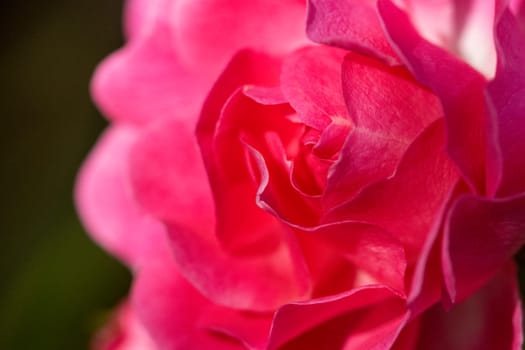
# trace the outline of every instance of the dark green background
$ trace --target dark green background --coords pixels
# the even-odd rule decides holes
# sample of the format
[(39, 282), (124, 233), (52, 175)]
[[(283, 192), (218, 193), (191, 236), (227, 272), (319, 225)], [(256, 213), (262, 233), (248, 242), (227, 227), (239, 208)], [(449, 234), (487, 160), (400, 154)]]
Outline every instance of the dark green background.
[(77, 169), (106, 123), (91, 103), (88, 90), (90, 77), (97, 63), (122, 44), (121, 29), (122, 0), (15, 1), (9, 0), (0, 4), (0, 117), (1, 183), (0, 220), (0, 350), (63, 349), (72, 350), (88, 348), (91, 333), (102, 323), (109, 310), (124, 296), (129, 285), (129, 272), (91, 242), (77, 220), (72, 201), (72, 190)]

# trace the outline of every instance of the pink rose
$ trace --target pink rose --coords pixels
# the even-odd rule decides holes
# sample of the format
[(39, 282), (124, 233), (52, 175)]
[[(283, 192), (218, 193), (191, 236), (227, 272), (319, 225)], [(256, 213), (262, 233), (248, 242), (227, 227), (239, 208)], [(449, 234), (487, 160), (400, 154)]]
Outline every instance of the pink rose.
[(79, 177), (76, 200), (85, 225), (99, 243), (133, 269), (134, 281), (129, 302), (117, 311), (115, 325), (94, 347), (105, 349), (520, 349), (522, 340), (520, 299), (513, 256), (525, 242), (525, 124), (520, 118), (525, 112), (525, 42), (521, 1), (472, 0), (468, 2), (309, 0), (307, 5), (299, 0), (128, 0), (125, 17), (127, 44), (98, 67), (93, 83), (94, 98), (111, 123), (87, 161)]

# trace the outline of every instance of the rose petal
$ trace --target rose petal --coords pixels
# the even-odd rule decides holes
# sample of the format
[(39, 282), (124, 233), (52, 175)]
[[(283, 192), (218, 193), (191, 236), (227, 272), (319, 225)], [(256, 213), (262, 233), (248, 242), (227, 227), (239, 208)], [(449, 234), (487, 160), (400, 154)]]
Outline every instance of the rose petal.
[(446, 288), (449, 298), (453, 303), (461, 301), (492, 278), (502, 267), (520, 248), (525, 242), (525, 194), (502, 199), (490, 199), (469, 195), (464, 195), (457, 200), (450, 210), (445, 226), (442, 256), (443, 262), (443, 270)]
[[(266, 107), (245, 96), (239, 88), (244, 85), (272, 86), (279, 83), (280, 62), (272, 57), (246, 50), (239, 52), (232, 60), (210, 94), (203, 108), (197, 134), (216, 203), (218, 236), (228, 251), (238, 253), (245, 252), (253, 247), (260, 251), (263, 241), (265, 246), (276, 244), (280, 239), (280, 223), (256, 205), (256, 193), (258, 184), (254, 180), (247, 162), (248, 155), (243, 144), (245, 134), (254, 134), (259, 143), (264, 142), (264, 129), (274, 124), (285, 129), (284, 134), (290, 133), (290, 122), (284, 117), (292, 112), (288, 105), (271, 105)], [(245, 219), (239, 220), (239, 215)], [(249, 90), (246, 86), (243, 90)]]
[(136, 202), (131, 191), (131, 183), (128, 171), (128, 160), (130, 148), (136, 142), (138, 130), (124, 126), (113, 126), (106, 131), (85, 163), (77, 181), (75, 196), (78, 210), (84, 224), (94, 239), (114, 255), (121, 259), (133, 268), (139, 266), (145, 261), (154, 259), (158, 256), (169, 255), (164, 228), (159, 222), (145, 212)]
[(172, 260), (167, 259), (161, 262), (147, 265), (139, 271), (135, 279), (132, 292), (132, 304), (139, 318), (161, 349), (261, 349), (265, 345), (271, 321), (271, 314), (257, 314), (244, 312), (220, 306), (203, 296), (194, 288), (177, 272), (177, 268)]
[(142, 36), (147, 36), (155, 26), (155, 22), (160, 21), (165, 22), (175, 1), (171, 0), (128, 0), (125, 2), (124, 17), (124, 30), (128, 40), (134, 40)]
[(441, 266), (441, 255), (443, 235), (443, 222), (450, 206), (460, 193), (467, 192), (466, 185), (461, 182), (451, 187), (445, 201), (442, 204), (437, 214), (418, 258), (411, 277), (408, 299), (408, 306), (411, 312), (412, 317), (416, 316), (438, 301), (441, 297), (443, 286), (443, 276)]
[(327, 45), (335, 46), (354, 51), (365, 53), (382, 59), (390, 63), (396, 63), (398, 59), (396, 55), (390, 46), (383, 32), (373, 0), (364, 1), (354, 0), (345, 1), (331, 0), (308, 0), (307, 33), (310, 39), (316, 42)]
[(340, 253), (354, 263), (356, 267), (363, 269), (367, 272), (379, 282), (383, 283), (400, 292), (404, 292), (405, 270), (407, 265), (404, 248), (401, 243), (384, 231), (377, 227), (357, 222), (343, 222), (321, 226), (316, 228), (308, 233), (316, 236), (320, 240), (330, 244), (333, 250), (333, 254)]
[(298, 303), (287, 304), (276, 312), (269, 341), (268, 349), (288, 349), (327, 348), (334, 349), (338, 348), (351, 349), (388, 349), (395, 339), (406, 317), (404, 299), (384, 286), (377, 285), (359, 288), (335, 296)]
[(92, 83), (92, 93), (95, 101), (106, 117), (116, 121), (121, 121), (138, 124), (144, 124), (164, 119), (185, 118), (194, 124), (197, 119), (190, 119), (196, 116), (207, 91), (212, 82), (211, 77), (201, 77), (191, 73), (181, 64), (178, 55), (172, 47), (172, 34), (170, 26), (159, 18), (149, 19), (148, 23), (152, 28), (148, 29), (148, 33), (130, 41), (124, 48), (110, 56), (97, 68)]
[(338, 161), (331, 169), (323, 203), (329, 208), (346, 200), (347, 201), (365, 186), (382, 179), (392, 176), (401, 158), (411, 143), (422, 130), (431, 123), (442, 116), (441, 107), (436, 97), (415, 82), (404, 68), (386, 66), (373, 59), (351, 53), (344, 58), (342, 72), (342, 79), (344, 98), (350, 115), (354, 122), (354, 128), (342, 149)]
[[(300, 299), (309, 294), (308, 278), (301, 259), (288, 232), (269, 214), (256, 207), (267, 219), (263, 224), (278, 229), (279, 239), (270, 249), (266, 247), (254, 247), (251, 254), (233, 256), (226, 251), (215, 235), (214, 214), (213, 204), (205, 170), (201, 160), (195, 137), (188, 127), (174, 120), (151, 128), (142, 136), (133, 149), (131, 157), (131, 171), (135, 195), (142, 205), (151, 213), (165, 222), (176, 262), (181, 272), (200, 292), (216, 303), (242, 309), (269, 311), (291, 299)], [(242, 231), (234, 231), (239, 235), (248, 235), (259, 227), (254, 226)], [(235, 212), (235, 207), (225, 207)], [(233, 196), (231, 204), (236, 204)], [(251, 201), (255, 203), (255, 194)], [(256, 221), (249, 221), (254, 225)]]
[(493, 30), (496, 8), (501, 1), (474, 0), (463, 2), (449, 0), (433, 1), (418, 0), (409, 2), (405, 0), (407, 12), (421, 35), (430, 42), (448, 51), (457, 55), (486, 76), (493, 77), (496, 61), (493, 37)]
[(96, 334), (91, 347), (94, 350), (155, 350), (157, 347), (129, 304), (126, 302), (120, 305), (113, 316), (113, 320), (100, 331)]
[(217, 75), (234, 53), (241, 49), (248, 48), (264, 52), (273, 55), (280, 55), (292, 50), (306, 42), (303, 26), (305, 7), (301, 2), (294, 0), (253, 0), (248, 2), (241, 0), (178, 0), (173, 12), (172, 22), (176, 26), (175, 35), (176, 48), (187, 65), (192, 67), (194, 71)]
[[(375, 183), (365, 188), (358, 196), (333, 210), (326, 215), (323, 222), (330, 222), (348, 220), (358, 221), (378, 226), (391, 234), (397, 239), (402, 242), (405, 247), (409, 263), (413, 262), (418, 255), (443, 204), (448, 198), (449, 189), (457, 182), (457, 172), (443, 150), (444, 146), (444, 124), (442, 118), (432, 124), (412, 143), (403, 157), (395, 174), (392, 178)], [(410, 188), (418, 188), (414, 191), (406, 190)]]
[(485, 286), (460, 304), (456, 305), (449, 311), (444, 310), (439, 304), (430, 309), (422, 315), (418, 345), (414, 348), (434, 350), (440, 349), (461, 350), (468, 349), (485, 350), (500, 349), (517, 350), (521, 349), (523, 338), (522, 334), (521, 311), (517, 274), (514, 264), (509, 264)]
[(485, 175), (486, 144), (485, 128), (487, 117), (487, 111), (484, 103), (480, 103), (484, 98), (485, 78), (471, 67), (423, 39), (417, 32), (412, 25), (406, 14), (388, 0), (378, 0), (378, 8), (387, 31), (396, 49), (417, 80), (430, 88), (441, 99), (447, 124), (447, 152), (454, 161), (472, 190), (480, 193), (484, 192), (485, 184)]
[(328, 47), (318, 46), (314, 47), (310, 46), (296, 51), (288, 56), (284, 60), (281, 77), (281, 88), (286, 99), (298, 114), (299, 119), (306, 125), (321, 131), (327, 127), (334, 118), (349, 119), (342, 94), (340, 72), (345, 51)]
[(525, 140), (523, 136), (525, 132), (525, 122), (523, 118), (525, 111), (525, 74), (522, 69), (525, 62), (525, 37), (514, 17), (508, 10), (502, 14), (496, 29), (496, 39), (498, 55), (498, 65), (495, 79), (488, 85), (488, 100), (492, 107), (492, 127), (495, 134), (494, 145), (497, 159), (494, 163), (495, 181), (494, 188), (497, 195), (502, 197), (525, 191), (525, 182), (523, 178), (525, 166)]

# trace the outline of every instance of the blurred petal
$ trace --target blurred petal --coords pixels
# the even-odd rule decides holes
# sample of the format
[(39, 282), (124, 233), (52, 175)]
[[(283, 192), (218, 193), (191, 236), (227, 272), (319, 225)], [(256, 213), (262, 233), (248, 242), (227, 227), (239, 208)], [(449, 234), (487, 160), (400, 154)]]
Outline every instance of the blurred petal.
[(444, 310), (440, 304), (434, 306), (422, 315), (418, 344), (416, 348), (434, 350), (442, 349), (459, 350), (471, 349), (480, 350), (491, 350), (495, 349), (508, 350), (517, 350), (521, 349), (523, 339), (521, 317), (521, 305), (516, 271), (514, 264), (510, 263), (501, 271), (486, 285), (460, 304), (456, 305), (449, 311)]
[(238, 50), (248, 48), (264, 52), (273, 55), (280, 55), (292, 50), (306, 42), (303, 26), (305, 6), (296, 0), (254, 0), (250, 1), (238, 0), (178, 0), (173, 12), (171, 21), (175, 24), (176, 48), (185, 63), (197, 72), (205, 72), (213, 75), (218, 74), (228, 61)]
[(448, 295), (452, 302), (460, 302), (492, 278), (512, 257), (525, 243), (525, 194), (509, 198), (492, 200), (471, 195), (464, 195), (457, 200), (450, 210), (445, 226), (445, 232), (442, 255), (443, 261), (443, 271)]
[(482, 73), (487, 77), (493, 77), (496, 60), (493, 36), (493, 31), (496, 8), (502, 0), (478, 0), (460, 1), (444, 0), (434, 1), (418, 0), (414, 1), (406, 0), (406, 10), (421, 35), (430, 42), (458, 56)]
[(203, 296), (193, 287), (177, 272), (177, 268), (172, 260), (167, 259), (153, 264), (148, 264), (139, 271), (134, 283), (132, 293), (132, 305), (136, 311), (139, 318), (149, 332), (160, 349), (255, 349), (262, 349), (266, 342), (271, 322), (271, 314), (257, 314), (253, 312), (244, 312), (219, 306), (209, 299)]
[(492, 171), (496, 172), (496, 182), (493, 187), (498, 196), (508, 196), (525, 191), (525, 137), (525, 121), (523, 117), (525, 113), (525, 73), (523, 69), (525, 62), (525, 37), (511, 12), (507, 11), (502, 14), (496, 29), (496, 40), (498, 52), (498, 66), (495, 79), (488, 85), (488, 100), (492, 107), (492, 125), (494, 136), (494, 146), (497, 159), (494, 163)]
[[(143, 124), (165, 119), (189, 119), (188, 122), (195, 123), (201, 104), (212, 81), (212, 77), (202, 77), (189, 72), (181, 63), (178, 55), (173, 48), (173, 35), (169, 24), (158, 18), (146, 20), (151, 27), (147, 33), (129, 42), (126, 46), (109, 57), (97, 68), (92, 83), (92, 93), (95, 101), (106, 117), (116, 121), (139, 124)], [(160, 13), (167, 10), (159, 9)], [(158, 16), (157, 12), (151, 16)]]
[(92, 343), (92, 350), (154, 350), (158, 349), (148, 333), (142, 324), (138, 319), (132, 307), (127, 303), (120, 305), (113, 316), (113, 320), (100, 331), (95, 336)]
[(123, 126), (113, 126), (105, 132), (85, 163), (78, 178), (75, 196), (78, 210), (84, 224), (95, 240), (109, 251), (132, 267), (136, 267), (145, 261), (161, 256), (170, 254), (167, 248), (164, 228), (159, 222), (149, 215), (136, 203), (132, 193), (128, 169), (128, 162), (129, 152), (137, 137), (137, 129)]

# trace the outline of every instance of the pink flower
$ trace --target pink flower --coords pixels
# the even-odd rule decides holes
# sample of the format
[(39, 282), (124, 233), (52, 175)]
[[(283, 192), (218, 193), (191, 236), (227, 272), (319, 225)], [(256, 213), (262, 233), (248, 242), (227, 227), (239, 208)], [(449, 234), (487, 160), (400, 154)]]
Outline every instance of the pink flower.
[(95, 346), (101, 349), (462, 349), (521, 349), (521, 310), (513, 257), (525, 242), (525, 123), (520, 118), (525, 112), (525, 38), (522, 31), (524, 9), (520, 1), (472, 1), (309, 0), (307, 6), (301, 0), (128, 0), (125, 17), (127, 44), (98, 67), (93, 83), (94, 98), (111, 123), (87, 161), (79, 177), (76, 200), (85, 225), (99, 243), (133, 269), (134, 280), (129, 303), (117, 311), (118, 330)]

